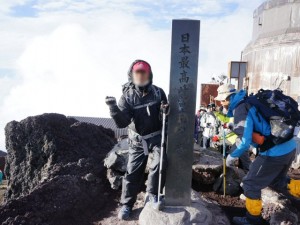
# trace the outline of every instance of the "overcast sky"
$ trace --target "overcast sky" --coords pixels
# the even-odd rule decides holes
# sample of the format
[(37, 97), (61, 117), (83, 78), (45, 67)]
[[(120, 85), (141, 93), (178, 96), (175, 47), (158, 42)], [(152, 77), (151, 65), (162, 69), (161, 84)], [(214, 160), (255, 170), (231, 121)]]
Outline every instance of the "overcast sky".
[(166, 0), (162, 1), (146, 0), (2, 0), (0, 4), (0, 149), (5, 149), (4, 127), (6, 123), (12, 120), (20, 120), (29, 116), (49, 112), (55, 112), (67, 115), (84, 116), (109, 117), (108, 110), (104, 102), (105, 95), (111, 95), (119, 98), (121, 94), (121, 85), (127, 81), (127, 71), (131, 62), (136, 59), (143, 59), (148, 61), (152, 66), (154, 74), (154, 83), (168, 91), (169, 81), (171, 26), (171, 20), (180, 18), (201, 19), (199, 74), (199, 84), (210, 80), (212, 75), (227, 73), (228, 61), (240, 60), (240, 54), (251, 38), (253, 12), (264, 0)]

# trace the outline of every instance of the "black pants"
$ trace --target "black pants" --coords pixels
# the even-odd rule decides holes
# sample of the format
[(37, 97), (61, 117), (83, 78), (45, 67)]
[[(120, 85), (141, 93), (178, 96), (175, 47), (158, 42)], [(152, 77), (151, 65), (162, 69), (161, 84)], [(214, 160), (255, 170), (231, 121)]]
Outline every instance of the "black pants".
[[(121, 203), (128, 206), (133, 207), (136, 200), (137, 194), (139, 193), (142, 184), (144, 180), (145, 169), (148, 161), (148, 156), (144, 154), (144, 150), (141, 143), (136, 141), (131, 141), (129, 149), (129, 157), (127, 167), (127, 171), (123, 179), (122, 190)], [(157, 136), (147, 140), (149, 151), (153, 153), (153, 160), (149, 168), (149, 172), (147, 184), (147, 192), (153, 194), (158, 195), (159, 170), (160, 158), (160, 154), (161, 136)], [(164, 187), (165, 181), (165, 172), (167, 165), (166, 155), (164, 155), (163, 169), (162, 178), (162, 187)]]
[[(251, 162), (250, 158), (249, 151), (245, 151), (239, 158), (239, 165), (238, 167), (245, 171), (246, 174), (249, 170), (249, 168), (252, 162)], [(235, 149), (236, 148), (231, 148), (229, 151), (229, 153), (232, 153)]]
[(244, 178), (243, 181), (243, 188), (245, 196), (252, 199), (261, 199), (261, 190), (267, 187), (269, 187), (277, 191), (282, 192), (286, 191), (288, 181), (287, 174), (291, 164), (295, 157), (295, 150), (285, 155), (275, 157), (267, 156), (263, 156), (259, 155), (250, 166), (250, 170)]
[(239, 167), (247, 173), (249, 170), (251, 163), (252, 163), (250, 159), (249, 151), (247, 151), (243, 153), (239, 158)]

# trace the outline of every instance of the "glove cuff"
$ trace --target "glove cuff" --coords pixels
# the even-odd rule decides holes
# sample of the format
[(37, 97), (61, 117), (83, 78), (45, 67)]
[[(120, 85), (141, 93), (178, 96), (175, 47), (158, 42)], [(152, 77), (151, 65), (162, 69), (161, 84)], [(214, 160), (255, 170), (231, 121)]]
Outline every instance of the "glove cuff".
[(109, 105), (109, 109), (111, 114), (113, 115), (117, 113), (119, 111), (120, 111), (117, 105), (115, 104), (111, 104), (113, 105)]

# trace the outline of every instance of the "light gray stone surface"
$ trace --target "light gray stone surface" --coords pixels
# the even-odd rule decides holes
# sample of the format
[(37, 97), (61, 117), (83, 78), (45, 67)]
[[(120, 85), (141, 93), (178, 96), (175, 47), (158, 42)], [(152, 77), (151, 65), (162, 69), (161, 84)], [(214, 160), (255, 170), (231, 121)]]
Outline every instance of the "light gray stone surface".
[(162, 211), (156, 211), (148, 202), (142, 211), (139, 218), (139, 224), (142, 225), (231, 225), (228, 219), (219, 206), (213, 203), (201, 198), (198, 193), (192, 191), (191, 206), (181, 206), (173, 207), (169, 206), (164, 208)]
[[(294, 169), (299, 169), (300, 167), (300, 138), (297, 137), (298, 138), (294, 138), (297, 144), (296, 150), (295, 159), (293, 162), (291, 166)], [(300, 135), (298, 136), (300, 137)]]

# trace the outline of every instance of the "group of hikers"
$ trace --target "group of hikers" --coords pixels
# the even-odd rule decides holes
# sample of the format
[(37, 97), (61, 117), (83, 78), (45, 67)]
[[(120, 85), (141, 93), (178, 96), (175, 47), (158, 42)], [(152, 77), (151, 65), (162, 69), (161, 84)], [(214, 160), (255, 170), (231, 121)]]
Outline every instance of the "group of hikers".
[(231, 146), (235, 141), (237, 136), (234, 134), (230, 128), (233, 124), (233, 118), (226, 117), (226, 109), (222, 106), (218, 107), (215, 103), (211, 103), (206, 106), (208, 107), (201, 106), (197, 112), (195, 116), (194, 139), (195, 143), (200, 145), (204, 149), (211, 147), (218, 147), (218, 145), (223, 136), (223, 131), (225, 132), (226, 142)]
[[(288, 170), (295, 156), (296, 143), (293, 138), (293, 126), (297, 125), (285, 121), (279, 116), (271, 118), (273, 111), (268, 111), (266, 105), (272, 100), (274, 105), (285, 100), (287, 109), (285, 115), (293, 115), (292, 122), (298, 119), (299, 112), (291, 98), (287, 98), (279, 91), (259, 92), (260, 98), (254, 95), (249, 97), (245, 90), (236, 90), (232, 84), (223, 84), (218, 89), (218, 95), (215, 99), (223, 106), (217, 109), (214, 104), (208, 105), (206, 109), (200, 108), (195, 119), (195, 126), (198, 131), (194, 138), (199, 143), (199, 134), (203, 136), (201, 145), (205, 148), (209, 147), (211, 142), (225, 136), (227, 142), (230, 138), (231, 146), (226, 159), (226, 166), (231, 167), (237, 164), (247, 172), (241, 185), (245, 196), (247, 213), (244, 217), (233, 217), (233, 223), (238, 225), (255, 224), (262, 224), (263, 220), (261, 216), (262, 207), (261, 190), (266, 187), (270, 187), (292, 198), (300, 199), (300, 180), (291, 179), (287, 177)], [(152, 84), (153, 76), (150, 64), (143, 60), (137, 60), (132, 63), (128, 72), (128, 82), (123, 87), (123, 94), (118, 103), (114, 97), (106, 97), (106, 103), (109, 107), (111, 116), (119, 128), (128, 127), (129, 147), (129, 156), (126, 173), (123, 178), (121, 202), (122, 206), (117, 217), (124, 220), (129, 219), (138, 193), (143, 182), (144, 173), (147, 162), (149, 152), (153, 152), (153, 160), (150, 166), (147, 184), (147, 193), (145, 203), (156, 204), (159, 200), (158, 193), (162, 190), (158, 190), (159, 182), (164, 186), (167, 163), (167, 155), (163, 156), (161, 161), (162, 117), (162, 110), (168, 107), (167, 98), (163, 90)], [(258, 150), (254, 161), (250, 162), (248, 151), (252, 145)], [(258, 99), (267, 99), (266, 104), (259, 105)], [(163, 166), (161, 180), (159, 180), (160, 166), (162, 162)]]
[(195, 130), (194, 135), (195, 143), (200, 144), (203, 148), (207, 148), (211, 146), (211, 142), (212, 138), (218, 131), (218, 126), (215, 115), (216, 107), (214, 103), (210, 103), (206, 108), (204, 107), (200, 107), (200, 108), (195, 116)]

